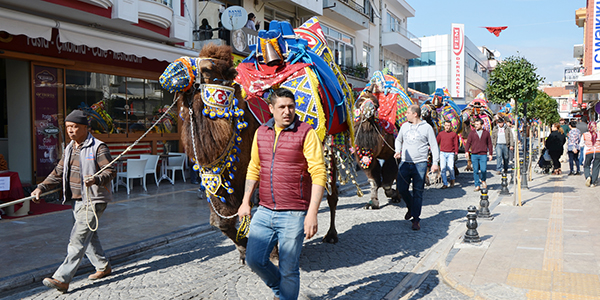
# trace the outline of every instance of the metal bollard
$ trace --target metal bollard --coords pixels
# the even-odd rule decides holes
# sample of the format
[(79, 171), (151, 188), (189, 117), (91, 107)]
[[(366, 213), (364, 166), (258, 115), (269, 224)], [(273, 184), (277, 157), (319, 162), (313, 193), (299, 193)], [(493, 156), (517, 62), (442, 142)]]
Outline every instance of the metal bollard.
[(489, 210), (489, 205), (488, 188), (483, 188), (485, 189), (481, 189), (480, 204), (480, 208), (477, 212), (477, 216), (480, 218), (491, 218), (491, 214)]
[(477, 216), (476, 212), (477, 210), (475, 206), (472, 205), (467, 208), (468, 212), (467, 217), (468, 220), (466, 225), (468, 229), (465, 234), (464, 238), (464, 242), (469, 243), (477, 243), (481, 242), (480, 238), (476, 229), (477, 229), (478, 224), (477, 223)]
[(508, 188), (508, 182), (507, 173), (505, 172), (502, 173), (501, 185), (501, 189), (500, 194), (503, 195), (509, 195), (510, 193), (509, 189)]

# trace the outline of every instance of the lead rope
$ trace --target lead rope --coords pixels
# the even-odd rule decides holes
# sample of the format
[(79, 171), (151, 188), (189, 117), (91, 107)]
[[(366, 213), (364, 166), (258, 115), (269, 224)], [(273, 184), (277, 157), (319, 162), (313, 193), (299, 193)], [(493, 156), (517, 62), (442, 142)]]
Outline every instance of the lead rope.
[[(90, 187), (86, 187), (86, 199), (85, 203), (86, 217), (86, 224), (89, 230), (93, 232), (97, 231), (99, 224), (97, 213), (95, 209), (95, 205), (92, 204), (90, 197)], [(133, 149), (133, 147), (139, 143), (159, 122), (163, 119), (176, 103), (179, 98), (178, 96), (158, 120), (139, 138), (108, 164), (106, 165), (90, 177), (97, 176), (121, 158), (124, 154)], [(90, 206), (93, 213), (93, 218), (92, 220), (96, 219), (96, 226), (92, 229), (89, 222), (88, 217), (88, 213)]]

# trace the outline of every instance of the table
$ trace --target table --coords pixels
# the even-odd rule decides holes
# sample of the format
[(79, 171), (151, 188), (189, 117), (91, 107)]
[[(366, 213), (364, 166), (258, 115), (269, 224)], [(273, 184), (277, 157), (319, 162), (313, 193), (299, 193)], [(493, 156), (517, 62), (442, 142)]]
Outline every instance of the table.
[[(18, 172), (4, 171), (0, 173), (0, 177), (8, 177), (10, 181), (10, 189), (6, 191), (0, 191), (0, 201), (4, 202), (8, 202), (20, 199), (25, 197), (24, 194), (21, 182), (19, 177)], [(26, 200), (25, 202), (13, 205), (6, 208), (6, 212), (8, 216), (23, 216), (28, 214), (30, 209), (30, 200)]]
[(169, 177), (168, 178), (167, 172), (168, 158), (171, 157), (177, 157), (180, 155), (162, 154), (160, 155), (161, 163), (160, 178), (158, 179), (157, 186), (158, 186), (163, 179), (167, 179), (173, 185), (174, 185), (174, 181)]

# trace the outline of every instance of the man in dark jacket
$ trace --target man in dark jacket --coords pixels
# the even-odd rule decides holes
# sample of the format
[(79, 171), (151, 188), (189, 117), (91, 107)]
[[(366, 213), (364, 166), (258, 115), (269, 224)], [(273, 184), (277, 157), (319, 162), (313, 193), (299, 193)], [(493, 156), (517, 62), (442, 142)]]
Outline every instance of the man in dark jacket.
[(65, 127), (71, 141), (66, 147), (62, 157), (55, 168), (48, 176), (30, 195), (36, 198), (33, 202), (39, 202), (40, 194), (62, 184), (63, 190), (64, 202), (72, 203), (75, 222), (72, 229), (67, 250), (67, 256), (52, 277), (43, 279), (43, 284), (50, 288), (54, 288), (64, 293), (68, 290), (69, 285), (75, 274), (85, 253), (97, 272), (87, 277), (92, 280), (99, 279), (111, 274), (111, 267), (104, 253), (96, 231), (99, 220), (106, 208), (107, 204), (112, 198), (112, 180), (116, 175), (115, 169), (112, 165), (97, 175), (92, 176), (112, 161), (109, 149), (106, 144), (92, 136), (88, 131), (88, 119), (81, 110), (74, 110), (65, 119)]
[(491, 137), (493, 145), (496, 150), (496, 156), (497, 163), (496, 170), (499, 174), (503, 171), (507, 174), (509, 162), (509, 149), (510, 151), (514, 150), (512, 131), (506, 126), (504, 118), (499, 118), (497, 122), (497, 126), (492, 130), (492, 135)]
[[(249, 266), (273, 291), (276, 299), (298, 299), (300, 285), (299, 268), (299, 260), (304, 236), (309, 240), (317, 231), (317, 214), (326, 182), (326, 174), (322, 146), (315, 130), (309, 125), (300, 121), (295, 114), (295, 98), (292, 92), (282, 87), (271, 92), (269, 108), (274, 117), (259, 128), (253, 141), (251, 157), (246, 178), (246, 186), (243, 200), (238, 212), (240, 219), (251, 214), (250, 201), (254, 190), (259, 181), (259, 207), (252, 218), (249, 231), (246, 253), (246, 261)], [(269, 259), (271, 251), (278, 242), (279, 248), (279, 265), (275, 266)]]
[[(493, 149), (493, 144), (489, 132), (483, 128), (483, 120), (477, 118), (474, 122), (474, 130), (471, 131), (467, 139), (465, 147), (465, 151), (470, 154), (473, 167), (474, 182), (475, 186), (475, 191), (479, 191), (482, 188), (487, 188), (486, 179), (487, 165), (487, 161), (492, 159)], [(481, 175), (478, 174), (481, 169)], [(488, 154), (486, 158), (486, 153)]]

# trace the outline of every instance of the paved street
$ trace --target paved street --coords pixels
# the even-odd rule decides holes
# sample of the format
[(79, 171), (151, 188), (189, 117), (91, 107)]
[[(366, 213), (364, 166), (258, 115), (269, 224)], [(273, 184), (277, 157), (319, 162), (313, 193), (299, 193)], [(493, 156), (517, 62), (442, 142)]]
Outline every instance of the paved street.
[[(355, 190), (348, 189), (339, 200), (337, 226), (340, 242), (334, 245), (320, 243), (329, 223), (329, 211), (326, 201), (322, 202), (319, 217), (319, 231), (315, 238), (305, 242), (301, 258), (301, 299), (382, 299), (393, 292), (407, 275), (411, 274), (423, 257), (457, 227), (464, 233), (467, 206), (479, 204), (480, 194), (473, 191), (471, 172), (459, 174), (457, 180), (459, 185), (453, 189), (439, 190), (440, 184), (430, 186), (426, 190), (420, 231), (411, 231), (410, 222), (402, 219), (406, 211), (404, 203), (400, 204), (383, 203), (381, 210), (366, 210), (362, 207), (368, 200), (368, 193), (362, 198), (355, 197)], [(61, 294), (38, 283), (0, 295), (8, 299), (272, 299), (272, 293), (249, 268), (238, 261), (238, 253), (232, 242), (215, 230), (207, 232), (128, 257), (114, 264), (113, 275), (105, 279), (94, 282), (87, 280), (87, 274), (78, 275), (71, 284), (69, 294)], [(468, 297), (444, 284), (435, 270), (431, 270), (422, 283), (407, 299), (468, 299)], [(488, 172), (488, 184), (494, 191), (499, 189), (500, 177), (494, 172)], [(490, 192), (492, 202), (498, 192)], [(488, 170), (496, 165), (493, 161), (488, 164)], [(384, 199), (383, 190), (379, 192), (380, 199)], [(464, 165), (464, 160), (458, 165)]]

